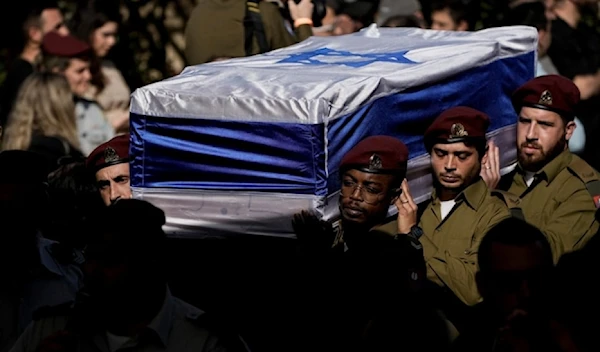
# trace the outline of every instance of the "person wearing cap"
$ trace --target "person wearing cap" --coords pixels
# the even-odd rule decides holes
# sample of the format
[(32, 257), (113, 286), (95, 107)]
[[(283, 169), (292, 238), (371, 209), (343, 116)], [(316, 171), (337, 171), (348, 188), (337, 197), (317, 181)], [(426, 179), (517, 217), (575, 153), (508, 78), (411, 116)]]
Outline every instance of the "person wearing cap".
[[(347, 153), (342, 158), (339, 168), (341, 186), (339, 196), (339, 206), (343, 235), (338, 235), (335, 245), (331, 236), (327, 236), (328, 247), (343, 243), (346, 249), (359, 248), (365, 238), (365, 234), (384, 222), (389, 207), (396, 203), (404, 189), (407, 189), (405, 180), (408, 157), (408, 148), (399, 140), (390, 136), (371, 136), (361, 141)], [(302, 227), (305, 223), (301, 217), (295, 217), (294, 222), (296, 232), (299, 238), (303, 236)], [(410, 233), (410, 227), (402, 229), (404, 233)]]
[[(481, 298), (476, 286), (475, 275), (477, 268), (477, 251), (479, 243), (488, 230), (503, 219), (510, 215), (509, 209), (501, 196), (491, 192), (482, 176), (482, 166), (492, 162), (493, 157), (487, 153), (488, 146), (486, 134), (490, 121), (488, 116), (482, 112), (469, 107), (458, 106), (444, 111), (436, 118), (424, 134), (425, 149), (430, 153), (434, 188), (429, 201), (420, 205), (422, 213), (419, 220), (414, 212), (406, 216), (402, 213), (398, 217), (398, 226), (403, 222), (417, 224), (422, 230), (421, 241), (427, 266), (427, 278), (436, 285), (433, 291), (438, 292), (452, 303), (457, 298), (465, 304), (470, 306), (479, 303)], [(465, 307), (461, 304), (452, 304), (447, 307), (440, 307), (454, 323), (452, 307)], [(401, 204), (406, 208), (413, 199), (404, 199)], [(453, 295), (447, 295), (449, 289)]]
[(96, 147), (115, 135), (113, 127), (105, 117), (101, 108), (96, 102), (83, 98), (84, 94), (89, 90), (91, 78), (90, 65), (93, 55), (91, 47), (87, 44), (71, 35), (61, 35), (55, 32), (50, 32), (44, 36), (42, 43), (42, 50), (43, 60), (40, 67), (42, 71), (48, 71), (61, 74), (67, 79), (74, 95), (77, 120), (77, 125), (81, 150), (84, 155), (88, 154)]
[[(130, 199), (121, 201), (101, 210), (89, 220), (89, 243), (86, 249), (86, 262), (83, 267), (85, 274), (85, 286), (77, 303), (69, 312), (46, 317), (35, 322), (28, 327), (16, 343), (12, 351), (115, 351), (119, 350), (148, 351), (245, 351), (242, 341), (235, 334), (225, 333), (215, 324), (216, 320), (212, 316), (172, 295), (167, 282), (168, 272), (165, 252), (166, 236), (162, 228), (165, 223), (165, 213), (146, 201)], [(222, 336), (232, 336), (230, 341)]]
[(521, 198), (520, 206), (527, 221), (540, 228), (547, 237), (552, 247), (555, 262), (565, 253), (581, 248), (599, 230), (599, 224), (594, 216), (596, 209), (600, 207), (600, 178), (598, 172), (583, 160), (569, 151), (568, 143), (575, 129), (574, 114), (580, 99), (580, 92), (572, 81), (560, 75), (547, 75), (534, 78), (523, 85), (513, 94), (512, 103), (518, 115), (517, 130), (517, 167), (501, 179), (499, 189), (505, 190)]
[(83, 275), (79, 266), (83, 259), (80, 255), (56, 242), (43, 237), (42, 231), (46, 220), (48, 203), (46, 178), (47, 170), (44, 157), (33, 152), (20, 150), (0, 151), (0, 220), (3, 236), (0, 248), (0, 305), (3, 319), (0, 320), (0, 351), (7, 351), (30, 322), (45, 311), (73, 303), (82, 283)]
[[(331, 338), (338, 332), (364, 328), (362, 318), (370, 316), (374, 310), (383, 309), (385, 301), (378, 302), (373, 293), (385, 291), (398, 300), (418, 292), (425, 276), (422, 248), (417, 237), (419, 230), (412, 224), (401, 223), (398, 230), (391, 235), (379, 229), (386, 224), (389, 206), (399, 206), (399, 199), (410, 198), (406, 180), (407, 164), (409, 152), (404, 143), (398, 139), (390, 136), (377, 135), (364, 138), (344, 155), (339, 165), (340, 188), (339, 199), (340, 222), (337, 228), (327, 221), (321, 220), (313, 213), (304, 211), (295, 215), (292, 223), (298, 242), (300, 260), (307, 259), (302, 266), (304, 275), (310, 277), (309, 283), (299, 285), (308, 291), (306, 296), (312, 299), (305, 310), (316, 309), (320, 315), (319, 321), (310, 320), (311, 332), (325, 332), (326, 336), (319, 340), (334, 339), (335, 350), (350, 350), (340, 347), (340, 343), (353, 343), (346, 338)], [(319, 287), (320, 297), (309, 297), (314, 286)], [(340, 297), (332, 312), (331, 297)], [(411, 202), (412, 208), (407, 211), (416, 212), (417, 206)], [(328, 313), (332, 314), (332, 322), (326, 319)], [(316, 308), (323, 304), (323, 310)], [(350, 329), (347, 324), (354, 324)]]
[(119, 200), (132, 198), (130, 183), (129, 156), (129, 135), (119, 135), (99, 146), (91, 153), (86, 160), (86, 166), (94, 178), (101, 197), (105, 205), (108, 206), (115, 203)]

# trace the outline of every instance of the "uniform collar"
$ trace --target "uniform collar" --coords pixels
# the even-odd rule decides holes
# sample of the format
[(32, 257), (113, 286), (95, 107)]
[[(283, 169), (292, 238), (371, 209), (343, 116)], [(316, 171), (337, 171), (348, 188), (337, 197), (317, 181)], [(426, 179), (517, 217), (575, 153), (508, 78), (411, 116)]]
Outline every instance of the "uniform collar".
[[(477, 180), (456, 196), (454, 200), (456, 202), (463, 200), (473, 209), (474, 209), (476, 212), (483, 202), (487, 193), (489, 192), (487, 185), (479, 176)], [(440, 202), (439, 198), (437, 196), (435, 188), (431, 193), (432, 204), (435, 205)]]
[[(125, 346), (121, 346), (121, 348), (130, 348), (149, 342), (147, 339), (156, 340), (160, 343), (162, 348), (167, 348), (169, 335), (174, 322), (175, 306), (174, 299), (170, 292), (169, 288), (167, 287), (163, 303), (158, 313), (140, 334), (129, 341)], [(100, 351), (105, 352), (110, 352), (110, 348), (108, 342), (105, 331), (94, 335), (93, 342)]]
[(169, 334), (171, 330), (173, 323), (174, 319), (174, 301), (169, 288), (167, 287), (164, 301), (162, 306), (159, 312), (149, 324), (148, 324), (147, 328), (152, 331), (158, 336), (161, 343), (162, 343), (163, 347), (167, 347)]
[[(535, 173), (535, 179), (545, 179), (549, 184), (556, 178), (559, 173), (569, 165), (572, 160), (573, 155), (567, 148), (557, 156), (551, 161), (547, 164), (539, 171)], [(519, 164), (517, 170), (519, 174), (524, 175), (525, 172)]]

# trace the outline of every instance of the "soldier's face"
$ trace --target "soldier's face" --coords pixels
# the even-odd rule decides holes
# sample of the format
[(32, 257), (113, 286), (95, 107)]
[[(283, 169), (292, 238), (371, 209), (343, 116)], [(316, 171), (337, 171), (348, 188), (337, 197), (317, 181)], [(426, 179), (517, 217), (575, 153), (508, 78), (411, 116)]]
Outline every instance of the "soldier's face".
[(470, 185), (480, 172), (481, 164), (478, 151), (474, 146), (468, 146), (461, 142), (456, 143), (444, 144), (439, 143), (434, 145), (431, 152), (431, 165), (438, 185), (445, 189), (452, 190), (460, 190)]
[(393, 199), (392, 190), (392, 185), (395, 176), (391, 175), (368, 173), (353, 169), (345, 172), (342, 178), (342, 187), (339, 200), (341, 216), (345, 222), (365, 226), (375, 225), (384, 218)]
[(115, 165), (109, 166), (99, 170), (96, 174), (96, 182), (102, 199), (105, 205), (109, 206), (110, 205), (121, 199), (130, 199), (132, 196), (130, 185), (130, 180), (129, 163), (121, 163)]
[(567, 142), (571, 137), (575, 128), (575, 124), (572, 120), (565, 125), (562, 118), (556, 113), (550, 111), (528, 107), (522, 107), (517, 126), (517, 142), (518, 160), (521, 166), (527, 171), (536, 172), (542, 168), (559, 154), (567, 148)]

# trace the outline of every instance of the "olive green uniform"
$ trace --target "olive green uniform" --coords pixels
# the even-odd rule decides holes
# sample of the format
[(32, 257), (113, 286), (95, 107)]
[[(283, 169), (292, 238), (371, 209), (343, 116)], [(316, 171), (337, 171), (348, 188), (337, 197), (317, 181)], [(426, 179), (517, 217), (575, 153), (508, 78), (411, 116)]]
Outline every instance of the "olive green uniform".
[[(186, 25), (185, 34), (186, 47), (185, 52), (187, 63), (193, 65), (205, 63), (218, 57), (242, 57), (246, 56), (244, 44), (245, 35), (244, 20), (247, 5), (245, 0), (200, 0), (190, 16)], [(310, 25), (301, 25), (295, 30), (296, 36), (289, 33), (284, 24), (283, 18), (277, 5), (268, 1), (261, 1), (258, 6), (264, 28), (266, 40), (271, 50), (287, 47), (312, 36), (312, 29)], [(259, 53), (259, 46), (255, 35), (253, 47), (253, 54)]]
[(565, 253), (581, 248), (599, 230), (599, 224), (595, 219), (595, 213), (598, 206), (598, 197), (600, 197), (600, 177), (598, 172), (569, 150), (565, 150), (543, 168), (535, 174), (533, 183), (528, 188), (524, 176), (524, 172), (519, 166), (503, 178), (501, 185), (505, 183), (504, 189), (521, 198), (520, 204), (526, 221), (541, 229), (546, 236), (552, 248), (555, 262)]
[[(462, 301), (468, 305), (473, 305), (479, 302), (481, 298), (475, 283), (475, 273), (477, 269), (477, 253), (479, 244), (489, 229), (505, 218), (510, 216), (509, 208), (499, 195), (493, 194), (481, 178), (467, 188), (454, 199), (456, 203), (450, 213), (442, 221), (440, 201), (434, 190), (430, 202), (424, 210), (419, 222), (419, 226), (424, 231), (420, 241), (423, 247), (424, 256), (426, 263), (428, 279), (440, 286), (447, 287)], [(397, 221), (387, 224), (383, 230), (389, 233), (397, 231)]]

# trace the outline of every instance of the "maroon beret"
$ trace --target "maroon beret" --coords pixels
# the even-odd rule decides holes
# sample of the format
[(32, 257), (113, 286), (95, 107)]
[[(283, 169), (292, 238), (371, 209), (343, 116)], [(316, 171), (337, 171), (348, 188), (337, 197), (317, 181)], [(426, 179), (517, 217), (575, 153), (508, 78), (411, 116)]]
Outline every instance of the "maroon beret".
[(555, 112), (564, 117), (569, 119), (573, 119), (575, 115), (575, 110), (580, 100), (580, 92), (576, 85), (568, 78), (558, 75), (548, 75), (535, 78), (527, 82), (515, 91), (512, 98), (512, 102), (515, 109), (518, 113), (522, 107), (526, 106)]
[(42, 41), (42, 50), (44, 55), (63, 57), (71, 58), (83, 56), (89, 54), (91, 51), (91, 47), (86, 43), (71, 35), (61, 35), (54, 31), (51, 31), (45, 35)]
[(407, 147), (403, 142), (396, 138), (389, 136), (378, 135), (369, 137), (364, 139), (351, 149), (343, 158), (340, 165), (340, 169), (357, 169), (365, 172), (394, 174), (401, 173), (406, 171), (409, 152)]
[(435, 143), (451, 143), (481, 140), (485, 140), (486, 133), (490, 123), (490, 119), (485, 113), (469, 107), (460, 106), (448, 109), (443, 112), (437, 117), (426, 131), (424, 135), (424, 144), (429, 152)]
[(129, 162), (129, 134), (117, 136), (94, 149), (90, 154), (86, 160), (86, 167), (94, 172), (106, 167), (122, 163), (126, 163)]

